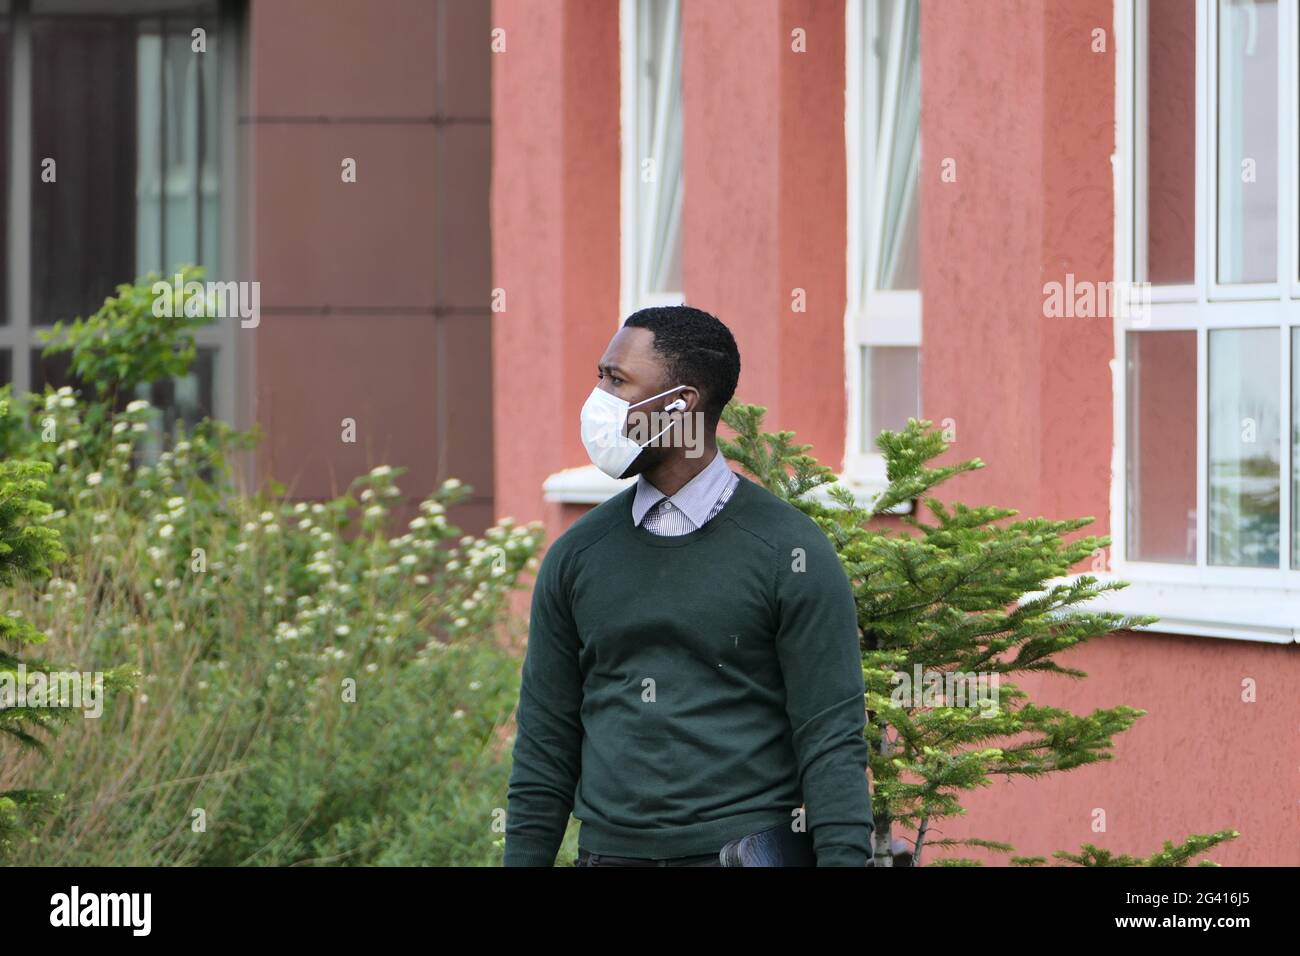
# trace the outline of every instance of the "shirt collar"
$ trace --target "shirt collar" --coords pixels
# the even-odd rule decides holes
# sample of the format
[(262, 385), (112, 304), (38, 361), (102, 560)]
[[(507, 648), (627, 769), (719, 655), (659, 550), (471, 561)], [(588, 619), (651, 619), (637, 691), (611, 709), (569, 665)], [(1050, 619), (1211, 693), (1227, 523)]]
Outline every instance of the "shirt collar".
[[(732, 473), (719, 449), (710, 463), (690, 480), (674, 495), (668, 496), (673, 505), (684, 513), (697, 528), (702, 527), (712, 509), (726, 488)], [(640, 525), (645, 515), (651, 507), (665, 496), (641, 474), (637, 476), (636, 491), (632, 507), (633, 525)]]

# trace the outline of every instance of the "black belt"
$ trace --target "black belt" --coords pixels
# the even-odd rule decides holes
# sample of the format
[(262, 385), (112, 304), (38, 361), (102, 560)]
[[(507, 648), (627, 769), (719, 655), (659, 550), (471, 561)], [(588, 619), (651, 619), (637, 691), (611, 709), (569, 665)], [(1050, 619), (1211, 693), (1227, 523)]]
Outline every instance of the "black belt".
[(591, 853), (583, 848), (579, 848), (577, 866), (664, 866), (687, 865), (721, 865), (718, 852), (689, 856), (666, 858), (645, 858), (623, 857)]

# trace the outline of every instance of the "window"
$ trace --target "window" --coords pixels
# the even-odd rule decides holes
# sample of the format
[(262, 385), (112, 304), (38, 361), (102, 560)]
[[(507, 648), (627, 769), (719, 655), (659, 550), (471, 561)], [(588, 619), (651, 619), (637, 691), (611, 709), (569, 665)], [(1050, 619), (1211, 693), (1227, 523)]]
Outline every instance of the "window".
[(622, 249), (620, 306), (622, 318), (641, 307), (683, 303), (681, 221), (683, 189), (680, 0), (623, 0), (620, 12), (622, 91)]
[[(229, 243), (232, 163), (226, 145), (234, 141), (233, 82), (236, 39), (232, 4), (213, 0), (134, 0), (110, 4), (81, 0), (9, 0), (0, 11), (0, 60), (7, 85), (0, 103), (0, 170), (5, 174), (7, 209), (0, 287), (0, 369), (19, 392), (69, 382), (67, 354), (44, 358), (38, 332), (54, 322), (92, 314), (117, 285), (152, 271), (169, 278), (186, 261), (205, 266), (210, 280), (220, 278)], [(139, 392), (166, 410), (164, 428), (177, 418), (190, 422), (211, 414), (233, 419), (233, 396), (216, 396), (216, 381), (233, 382), (233, 322), (217, 321), (198, 331), (199, 355), (189, 375)], [(193, 50), (195, 29), (203, 29), (203, 52)]]
[(849, 225), (846, 333), (850, 410), (845, 470), (867, 480), (883, 480), (883, 461), (874, 446), (875, 437), (884, 429), (897, 430), (919, 413), (921, 306), (919, 284), (920, 44), (919, 0), (852, 0), (847, 6), (846, 28), (848, 48), (847, 138)]
[[(1111, 498), (1117, 572), (1195, 586), (1222, 605), (1222, 620), (1252, 618), (1260, 604), (1215, 589), (1274, 588), (1281, 610), (1300, 593), (1300, 337), (1300, 191), (1297, 180), (1297, 112), (1300, 107), (1300, 21), (1296, 0), (1129, 0), (1117, 6), (1119, 46), (1116, 278), (1150, 284), (1149, 314), (1117, 318), (1117, 479)], [(1295, 603), (1288, 626), (1283, 618), (1259, 624), (1291, 638)]]

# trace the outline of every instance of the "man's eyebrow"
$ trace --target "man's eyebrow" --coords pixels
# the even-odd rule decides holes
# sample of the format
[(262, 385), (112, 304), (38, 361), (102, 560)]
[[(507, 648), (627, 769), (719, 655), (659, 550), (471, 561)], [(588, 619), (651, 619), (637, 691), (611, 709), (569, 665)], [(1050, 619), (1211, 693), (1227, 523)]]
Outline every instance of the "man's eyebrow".
[(606, 372), (617, 373), (621, 375), (625, 375), (624, 370), (616, 364), (602, 364), (598, 363), (597, 368), (598, 372)]

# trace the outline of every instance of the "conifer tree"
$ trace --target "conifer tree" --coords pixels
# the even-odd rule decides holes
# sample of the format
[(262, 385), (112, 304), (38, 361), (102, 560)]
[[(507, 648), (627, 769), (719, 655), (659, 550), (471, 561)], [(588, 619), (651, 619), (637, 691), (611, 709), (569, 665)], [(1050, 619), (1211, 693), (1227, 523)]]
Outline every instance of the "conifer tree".
[[(12, 460), (0, 462), (0, 588), (10, 587), (18, 578), (49, 575), (51, 564), (65, 557), (57, 531), (40, 522), (52, 509), (41, 497), (52, 466), (45, 462)], [(38, 748), (42, 745), (41, 732), (68, 718), (68, 709), (57, 706), (28, 706), (10, 693), (25, 672), (45, 669), (45, 663), (30, 656), (31, 650), (46, 639), (29, 621), (10, 612), (0, 612), (0, 682), (7, 686), (0, 688), (0, 757), (15, 744), (19, 748)], [(21, 832), (24, 815), (51, 809), (58, 797), (42, 790), (0, 790), (0, 860), (4, 859)]]
[[(77, 701), (64, 698), (70, 686), (62, 680), (66, 670), (36, 655), (36, 651), (47, 639), (25, 616), (0, 604), (0, 772), (7, 757), (22, 751), (44, 750), (47, 737), (80, 712)], [(47, 522), (53, 507), (45, 500), (52, 463), (17, 458), (0, 461), (0, 594), (21, 580), (38, 580), (50, 576), (52, 567), (67, 558), (58, 530)], [(56, 810), (63, 795), (47, 789), (0, 789), (0, 864), (6, 860), (18, 840), (26, 836), (35, 818)], [(133, 667), (123, 665), (94, 675), (99, 684), (94, 691), (105, 696), (134, 687), (139, 675)], [(0, 401), (0, 420), (8, 414), (7, 403)], [(43, 685), (32, 682), (34, 674), (46, 679)], [(60, 677), (57, 690), (49, 679), (53, 675)]]
[[(1074, 534), (1094, 519), (1020, 519), (1014, 509), (945, 504), (930, 493), (944, 481), (984, 466), (978, 458), (940, 466), (931, 465), (949, 446), (931, 422), (911, 419), (901, 432), (882, 431), (876, 442), (886, 461), (888, 487), (865, 507), (844, 487), (829, 487), (825, 496), (808, 493), (835, 480), (834, 473), (807, 453), (812, 446), (794, 443), (794, 432), (762, 432), (764, 407), (731, 402), (722, 417), (737, 437), (718, 436), (719, 448), (769, 490), (806, 512), (828, 535), (851, 582), (857, 606), (866, 687), (876, 866), (921, 865), (931, 847), (976, 846), (1011, 854), (1010, 844), (982, 839), (935, 838), (936, 824), (964, 812), (961, 795), (1001, 778), (1036, 777), (1111, 759), (1112, 739), (1146, 713), (1123, 704), (1082, 715), (1035, 704), (1007, 677), (1019, 673), (1045, 672), (1078, 679), (1087, 674), (1054, 661), (1056, 655), (1095, 637), (1155, 622), (1155, 618), (1088, 610), (1089, 601), (1127, 584), (1071, 572), (1082, 562), (1104, 553), (1110, 538)], [(1116, 856), (1087, 844), (1076, 854), (1059, 851), (1053, 855), (1067, 864), (1097, 866), (1179, 866), (1238, 833), (1225, 830), (1197, 836), (1145, 858)], [(872, 519), (910, 501), (923, 506), (901, 519), (906, 530), (867, 526)], [(962, 693), (977, 683), (984, 680), (977, 710)], [(1042, 865), (1045, 858), (1012, 856), (1012, 865)], [(947, 858), (938, 865), (979, 865), (974, 859)], [(913, 840), (897, 837), (896, 826), (917, 834)]]

